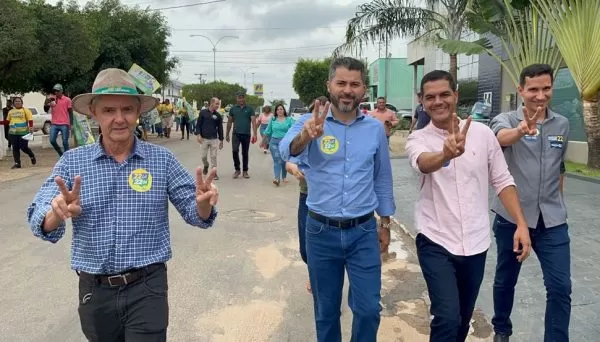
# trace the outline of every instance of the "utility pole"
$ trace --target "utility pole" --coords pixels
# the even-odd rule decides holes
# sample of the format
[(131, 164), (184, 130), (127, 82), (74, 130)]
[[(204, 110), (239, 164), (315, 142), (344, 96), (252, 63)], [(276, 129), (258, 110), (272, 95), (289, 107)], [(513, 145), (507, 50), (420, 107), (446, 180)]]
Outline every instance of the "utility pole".
[(389, 56), (388, 52), (389, 42), (388, 37), (386, 34), (385, 41), (385, 71), (384, 75), (385, 79), (384, 88), (384, 97), (386, 98), (386, 102), (388, 99), (388, 89), (389, 81), (388, 83), (389, 67)]
[(190, 37), (202, 37), (206, 39), (210, 42), (213, 47), (212, 52), (213, 50), (213, 81), (216, 82), (216, 48), (221, 41), (226, 38), (240, 39), (239, 38), (238, 36), (231, 36), (229, 35), (220, 37), (219, 40), (218, 39), (216, 43), (213, 43), (211, 39), (207, 36), (201, 35), (195, 34), (197, 35), (190, 35)]
[(196, 73), (195, 76), (199, 76), (199, 80), (200, 84), (205, 84), (206, 82), (207, 81), (203, 80), (202, 76), (207, 76), (207, 74), (205, 73)]

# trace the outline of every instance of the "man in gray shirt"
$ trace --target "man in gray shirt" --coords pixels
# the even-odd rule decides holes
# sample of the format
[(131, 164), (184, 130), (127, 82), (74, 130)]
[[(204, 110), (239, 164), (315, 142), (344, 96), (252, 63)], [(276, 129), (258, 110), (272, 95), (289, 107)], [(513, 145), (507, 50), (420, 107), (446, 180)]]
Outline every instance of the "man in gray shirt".
[[(495, 117), (490, 125), (503, 149), (508, 166), (518, 188), (522, 207), (529, 226), (532, 246), (540, 262), (547, 294), (547, 300), (545, 318), (545, 341), (569, 341), (568, 334), (571, 306), (570, 253), (570, 239), (568, 234), (567, 213), (562, 190), (564, 171), (564, 159), (567, 148), (569, 123), (566, 118), (550, 110), (548, 105), (552, 97), (553, 71), (548, 64), (534, 64), (522, 69), (518, 91), (525, 104), (515, 111), (501, 114)], [(507, 342), (512, 332), (512, 324), (510, 319), (514, 298), (514, 292), (521, 266), (514, 251), (521, 249), (512, 242), (516, 226), (501, 204), (495, 199), (491, 210), (497, 214), (493, 225), (498, 253), (493, 292), (495, 313), (492, 322), (495, 332), (494, 342)]]

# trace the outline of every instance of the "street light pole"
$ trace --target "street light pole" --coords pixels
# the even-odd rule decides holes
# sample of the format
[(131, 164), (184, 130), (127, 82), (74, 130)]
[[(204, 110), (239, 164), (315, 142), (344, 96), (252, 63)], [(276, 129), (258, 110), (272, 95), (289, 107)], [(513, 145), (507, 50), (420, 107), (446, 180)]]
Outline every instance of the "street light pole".
[[(247, 88), (246, 81), (246, 75), (249, 70), (257, 68), (255, 67), (250, 67), (248, 68), (238, 68), (242, 71), (243, 75), (244, 88)], [(253, 78), (253, 82), (254, 84), (254, 80)], [(251, 74), (254, 75), (254, 73)]]
[(196, 34), (194, 35), (190, 35), (190, 37), (202, 37), (206, 39), (210, 42), (213, 47), (212, 52), (213, 50), (213, 82), (216, 82), (216, 48), (221, 41), (226, 38), (240, 39), (238, 38), (240, 37), (236, 36), (227, 35), (219, 38), (216, 43), (212, 43), (214, 42), (208, 37), (203, 35)]

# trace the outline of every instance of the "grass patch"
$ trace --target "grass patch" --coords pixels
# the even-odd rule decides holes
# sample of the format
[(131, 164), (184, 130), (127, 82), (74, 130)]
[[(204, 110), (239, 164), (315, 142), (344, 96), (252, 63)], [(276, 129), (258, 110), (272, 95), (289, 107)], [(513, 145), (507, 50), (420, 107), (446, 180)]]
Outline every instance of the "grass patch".
[(575, 173), (578, 174), (591, 177), (600, 178), (600, 169), (591, 169), (589, 168), (584, 164), (575, 163), (566, 161), (565, 165), (567, 172)]

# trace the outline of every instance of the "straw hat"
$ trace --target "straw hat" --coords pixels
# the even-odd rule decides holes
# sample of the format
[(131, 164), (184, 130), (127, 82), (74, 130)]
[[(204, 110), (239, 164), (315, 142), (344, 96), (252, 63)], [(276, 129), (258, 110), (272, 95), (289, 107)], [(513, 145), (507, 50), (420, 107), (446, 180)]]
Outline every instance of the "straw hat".
[(145, 113), (150, 111), (158, 105), (159, 99), (146, 95), (139, 94), (132, 78), (128, 73), (123, 70), (115, 68), (108, 68), (99, 72), (93, 84), (91, 93), (82, 94), (75, 97), (72, 101), (72, 107), (75, 112), (91, 116), (90, 106), (93, 98), (100, 95), (109, 95), (130, 96), (139, 98), (141, 106), (140, 113)]

